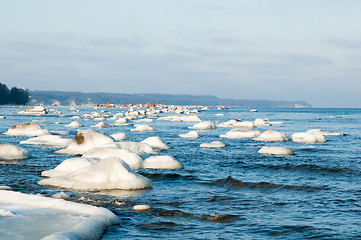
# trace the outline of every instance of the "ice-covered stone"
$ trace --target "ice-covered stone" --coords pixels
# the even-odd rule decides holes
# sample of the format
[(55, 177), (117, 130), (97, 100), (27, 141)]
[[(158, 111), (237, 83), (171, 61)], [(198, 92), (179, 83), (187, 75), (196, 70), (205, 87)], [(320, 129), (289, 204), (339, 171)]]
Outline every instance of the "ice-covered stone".
[(28, 158), (28, 154), (26, 150), (20, 147), (14, 145), (8, 144), (4, 144), (0, 143), (0, 160), (19, 160), (26, 159)]
[(156, 137), (149, 137), (142, 141), (140, 141), (149, 145), (154, 149), (158, 149), (161, 150), (165, 149), (169, 149), (170, 147), (163, 142), (159, 137), (155, 136)]
[(211, 129), (215, 129), (214, 123), (210, 121), (202, 121), (200, 122), (195, 124), (191, 127), (188, 128), (191, 129), (197, 129), (202, 130)]
[(138, 155), (135, 153), (125, 149), (114, 148), (102, 147), (97, 147), (99, 148), (95, 148), (91, 149), (83, 154), (83, 157), (90, 158), (97, 158), (102, 159), (110, 157), (117, 157), (123, 160), (133, 169), (138, 169), (142, 167), (142, 158)]
[(270, 147), (264, 146), (257, 152), (263, 154), (281, 155), (294, 155), (294, 153), (291, 149), (284, 147)]
[(144, 132), (154, 131), (154, 128), (153, 128), (148, 125), (133, 125), (136, 127), (133, 129), (131, 129), (131, 131)]
[(253, 138), (258, 137), (261, 133), (260, 131), (256, 130), (252, 130), (241, 128), (234, 128), (236, 129), (232, 129), (225, 134), (222, 134), (218, 137), (225, 138), (235, 139), (242, 138)]
[(178, 136), (182, 138), (198, 138), (199, 136), (198, 132), (196, 131), (191, 131), (185, 134), (179, 134)]
[(57, 135), (43, 135), (45, 136), (40, 136), (28, 139), (28, 140), (21, 141), (20, 144), (42, 145), (52, 146), (57, 147), (66, 147), (73, 141), (70, 139), (63, 138)]
[(114, 141), (111, 137), (103, 133), (93, 130), (81, 130), (83, 131), (79, 131), (67, 148), (56, 151), (55, 153), (66, 154), (74, 155), (78, 154), (82, 154), (91, 149), (103, 145), (111, 143), (115, 142)]
[(253, 140), (269, 142), (286, 141), (288, 140), (286, 136), (282, 133), (274, 130), (267, 130)]
[(28, 122), (24, 123), (21, 123), (14, 125), (9, 128), (7, 132), (3, 133), (4, 135), (17, 136), (39, 136), (46, 135), (50, 134), (48, 130), (44, 129), (39, 125), (37, 123), (33, 123)]
[(114, 140), (119, 141), (126, 140), (127, 138), (125, 133), (123, 132), (119, 132), (115, 133), (111, 135), (110, 135)]
[(292, 134), (291, 139), (294, 142), (311, 143), (322, 143), (326, 141), (325, 137), (320, 133), (316, 132), (300, 132)]
[(152, 187), (151, 180), (136, 173), (122, 160), (116, 157), (110, 157), (101, 160), (87, 167), (78, 170), (69, 174), (61, 176), (57, 176), (42, 180), (37, 183), (40, 185), (46, 185), (71, 189), (88, 190), (101, 190), (116, 189), (129, 190), (144, 189)]
[(213, 141), (209, 143), (204, 143), (200, 144), (200, 147), (205, 148), (220, 148), (225, 147), (225, 144), (220, 141)]
[(172, 157), (170, 156), (151, 156), (143, 161), (143, 168), (162, 169), (180, 169), (183, 167), (181, 163), (180, 163)]

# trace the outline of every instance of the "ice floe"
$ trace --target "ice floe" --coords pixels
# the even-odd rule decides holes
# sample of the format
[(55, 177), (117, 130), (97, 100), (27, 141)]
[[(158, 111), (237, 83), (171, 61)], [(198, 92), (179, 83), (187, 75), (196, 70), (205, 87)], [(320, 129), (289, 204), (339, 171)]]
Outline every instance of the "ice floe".
[(21, 141), (20, 144), (42, 145), (45, 145), (57, 147), (66, 147), (73, 141), (70, 139), (63, 138), (57, 135), (43, 135), (45, 136), (40, 136), (28, 139), (28, 140)]
[(69, 127), (76, 128), (81, 127), (83, 126), (76, 121), (74, 121), (64, 126)]
[(142, 158), (138, 155), (135, 153), (125, 149), (113, 148), (101, 147), (97, 147), (99, 148), (95, 148), (91, 149), (83, 154), (83, 157), (92, 158), (97, 158), (102, 159), (110, 157), (117, 157), (123, 160), (133, 169), (138, 169), (142, 167)]
[(215, 126), (213, 122), (211, 121), (202, 121), (200, 122), (195, 124), (191, 127), (188, 128), (191, 129), (197, 129), (202, 130), (211, 129), (215, 129)]
[(26, 159), (28, 158), (28, 154), (26, 150), (20, 147), (14, 145), (8, 144), (4, 144), (0, 143), (0, 160), (19, 160)]
[[(91, 240), (100, 239), (105, 228), (113, 224), (121, 222), (117, 216), (107, 209), (68, 201), (61, 199), (57, 199), (36, 195), (27, 194), (5, 190), (0, 190), (0, 212), (7, 217), (6, 221), (1, 225), (8, 230), (0, 235), (5, 239), (40, 239), (44, 240), (87, 239)], [(21, 227), (21, 231), (19, 231), (18, 227)]]
[(115, 142), (114, 141), (111, 137), (103, 133), (93, 130), (82, 130), (77, 133), (77, 134), (67, 148), (58, 150), (54, 153), (67, 154), (73, 155), (82, 154), (91, 149), (99, 146), (111, 143)]
[(154, 131), (154, 128), (153, 128), (148, 125), (144, 125), (146, 124), (142, 125), (135, 125), (134, 124), (135, 128), (130, 130), (130, 131), (145, 132)]
[(20, 123), (12, 126), (6, 131), (8, 132), (3, 133), (4, 135), (15, 136), (36, 136), (47, 135), (51, 133), (48, 130), (44, 129), (39, 125), (36, 123), (31, 122), (27, 122), (25, 123)]
[(274, 130), (268, 130), (262, 133), (258, 137), (254, 138), (254, 140), (261, 141), (269, 142), (286, 141), (288, 140), (286, 136), (282, 133)]
[(123, 132), (119, 132), (115, 133), (111, 135), (110, 135), (114, 140), (119, 141), (126, 140), (127, 138), (126, 134)]
[(166, 149), (170, 149), (170, 147), (163, 142), (159, 137), (155, 136), (156, 137), (149, 137), (142, 141), (140, 141), (149, 145), (154, 149), (158, 149), (161, 150)]
[(185, 134), (179, 134), (178, 136), (182, 138), (198, 138), (199, 136), (198, 132), (196, 131), (191, 131)]
[(179, 169), (183, 168), (182, 164), (180, 163), (172, 157), (170, 156), (151, 156), (143, 161), (143, 168), (162, 169)]
[(294, 155), (294, 153), (291, 149), (284, 147), (272, 147), (264, 146), (257, 152), (263, 154), (281, 155)]
[(204, 143), (200, 144), (200, 147), (205, 148), (220, 148), (225, 147), (225, 144), (220, 141), (213, 141), (209, 143)]
[(326, 141), (325, 137), (320, 133), (316, 131), (317, 132), (300, 132), (292, 134), (291, 139), (294, 142), (311, 143), (322, 143)]
[(225, 134), (222, 134), (218, 137), (225, 138), (235, 139), (242, 138), (253, 138), (258, 137), (261, 133), (261, 132), (257, 130), (253, 130), (241, 128), (234, 128), (236, 129), (232, 129)]
[(33, 115), (41, 116), (46, 114), (48, 113), (45, 107), (41, 106), (35, 106), (31, 108), (28, 108), (23, 111), (18, 112), (18, 114)]
[(129, 190), (144, 189), (152, 187), (152, 183), (149, 179), (138, 174), (133, 171), (126, 162), (116, 157), (109, 157), (101, 160), (91, 165), (65, 175), (60, 176), (56, 176), (42, 180), (37, 183), (40, 185), (46, 185), (64, 188), (84, 190), (97, 190), (118, 189)]

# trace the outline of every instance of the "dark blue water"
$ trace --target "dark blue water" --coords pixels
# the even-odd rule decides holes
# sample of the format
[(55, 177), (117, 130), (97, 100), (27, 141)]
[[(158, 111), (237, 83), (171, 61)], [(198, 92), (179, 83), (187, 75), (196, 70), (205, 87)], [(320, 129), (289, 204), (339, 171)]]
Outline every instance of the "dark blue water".
[[(13, 190), (28, 193), (40, 193), (48, 196), (63, 191), (72, 196), (70, 200), (108, 208), (120, 217), (121, 223), (108, 228), (102, 239), (299, 239), (361, 239), (361, 109), (260, 109), (254, 114), (245, 109), (215, 110), (205, 111), (198, 114), (200, 119), (221, 122), (236, 119), (252, 121), (256, 118), (268, 118), (272, 121), (283, 121), (284, 124), (256, 128), (262, 132), (268, 129), (280, 131), (289, 136), (293, 133), (318, 128), (327, 131), (344, 132), (346, 136), (326, 136), (326, 142), (321, 144), (294, 143), (290, 141), (279, 143), (267, 143), (255, 141), (251, 139), (220, 139), (218, 136), (227, 132), (228, 128), (199, 131), (201, 137), (197, 139), (182, 139), (177, 135), (191, 131), (187, 128), (195, 123), (173, 122), (156, 120), (149, 124), (157, 131), (144, 133), (131, 132), (132, 125), (100, 129), (105, 133), (110, 134), (121, 131), (126, 133), (129, 141), (140, 141), (151, 136), (158, 136), (172, 148), (168, 150), (163, 150), (159, 154), (172, 156), (185, 166), (180, 170), (139, 170), (139, 173), (151, 179), (153, 183), (153, 189), (141, 191), (124, 191), (88, 192), (74, 191), (37, 185), (41, 171), (53, 168), (70, 156), (53, 154), (56, 148), (26, 145), (20, 146), (28, 150), (31, 156), (28, 160), (13, 162), (1, 162), (0, 167), (0, 185), (12, 186)], [(0, 114), (7, 119), (0, 119), (0, 132), (4, 132), (11, 126), (17, 123), (35, 120), (46, 120), (38, 124), (49, 130), (66, 130), (71, 132), (68, 138), (73, 138), (76, 134), (75, 130), (64, 126), (72, 121), (71, 116), (98, 111), (91, 108), (78, 108), (80, 113), (74, 113), (66, 108), (57, 108), (67, 116), (63, 117), (51, 113), (42, 117), (16, 115), (20, 108), (0, 107)], [(280, 156), (262, 155), (256, 152), (263, 146), (282, 146), (289, 147), (295, 152), (295, 156)], [(198, 147), (201, 143), (214, 141), (219, 139), (225, 143), (226, 147), (219, 149), (205, 149)], [(12, 137), (0, 135), (0, 143), (17, 144), (28, 137)], [(137, 204), (148, 204), (153, 208), (150, 212), (133, 212), (132, 207)], [(82, 120), (76, 120), (88, 129), (97, 122)], [(110, 115), (127, 110), (117, 108), (108, 110)], [(224, 113), (224, 116), (216, 116), (215, 113)], [(63, 125), (54, 125), (61, 121)]]

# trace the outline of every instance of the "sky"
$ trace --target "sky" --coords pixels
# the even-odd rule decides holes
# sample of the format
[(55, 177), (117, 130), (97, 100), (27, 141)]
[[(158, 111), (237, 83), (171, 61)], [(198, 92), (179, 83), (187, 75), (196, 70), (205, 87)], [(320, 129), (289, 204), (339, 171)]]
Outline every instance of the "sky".
[(222, 98), (264, 100), (302, 100), (311, 103), (313, 107), (361, 107), (361, 1), (357, 0), (171, 0), (136, 0), (132, 1), (114, 0), (64, 0), (60, 1), (38, 0), (0, 0), (0, 82), (10, 87), (24, 87), (31, 90), (47, 90), (124, 93), (155, 93), (213, 95)]

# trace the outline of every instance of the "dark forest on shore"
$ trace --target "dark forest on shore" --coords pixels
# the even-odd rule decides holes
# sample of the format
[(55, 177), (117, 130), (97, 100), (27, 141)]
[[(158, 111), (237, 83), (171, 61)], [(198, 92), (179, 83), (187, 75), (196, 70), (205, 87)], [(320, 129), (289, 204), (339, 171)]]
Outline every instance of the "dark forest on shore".
[(28, 103), (30, 99), (30, 96), (28, 90), (22, 88), (12, 87), (10, 90), (6, 84), (4, 84), (0, 83), (0, 105), (10, 104), (13, 105), (24, 105)]

